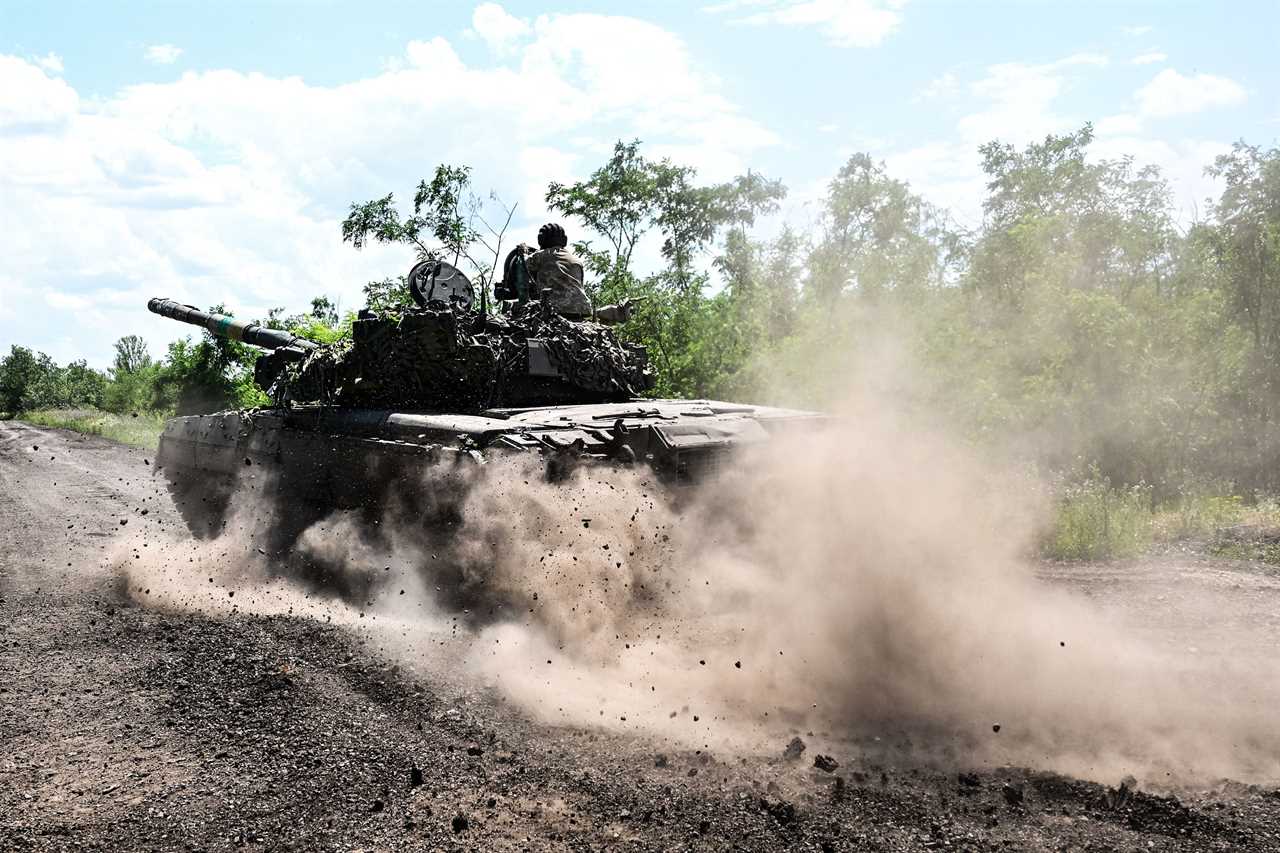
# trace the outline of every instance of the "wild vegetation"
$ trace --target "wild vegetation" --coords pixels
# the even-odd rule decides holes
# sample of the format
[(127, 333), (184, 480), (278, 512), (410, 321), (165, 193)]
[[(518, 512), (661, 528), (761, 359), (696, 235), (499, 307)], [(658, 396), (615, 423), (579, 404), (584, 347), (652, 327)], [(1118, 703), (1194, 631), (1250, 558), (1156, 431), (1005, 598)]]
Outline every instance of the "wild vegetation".
[[(646, 345), (658, 374), (657, 395), (732, 398), (820, 406), (844, 393), (852, 377), (874, 372), (867, 344), (890, 339), (912, 378), (894, 389), (905, 406), (957, 425), (973, 442), (1000, 449), (1062, 483), (1057, 528), (1048, 535), (1048, 552), (1066, 558), (1132, 552), (1157, 539), (1193, 535), (1240, 519), (1280, 489), (1280, 152), (1239, 143), (1206, 167), (1223, 189), (1197, 222), (1180, 222), (1161, 172), (1131, 160), (1090, 157), (1091, 128), (1017, 148), (993, 141), (980, 149), (987, 185), (980, 227), (967, 231), (864, 153), (851, 156), (830, 181), (815, 221), (803, 228), (761, 226), (787, 196), (784, 185), (751, 172), (721, 184), (702, 184), (692, 168), (646, 157), (639, 142), (619, 142), (608, 160), (578, 184), (548, 186), (546, 205), (572, 227), (594, 299), (639, 298), (637, 316), (619, 332)], [(16, 344), (0, 362), (0, 411), (88, 408), (126, 415), (260, 404), (251, 380), (252, 353), (237, 343), (207, 337), (175, 341), (158, 361), (137, 338), (120, 339), (114, 364), (103, 373), (78, 362), (63, 366)], [(370, 240), (406, 244), (420, 257), (440, 256), (464, 265), (481, 284), (499, 278), (503, 237), (515, 211), (493, 195), (477, 196), (467, 167), (443, 166), (413, 194), (413, 216), (402, 216), (392, 195), (352, 207), (341, 236), (358, 248)], [(350, 323), (322, 296), (303, 314), (272, 311), (265, 323), (329, 341), (347, 332)], [(408, 301), (402, 278), (368, 283), (369, 305), (392, 309)], [(640, 244), (660, 246), (660, 270), (640, 270), (634, 259)]]

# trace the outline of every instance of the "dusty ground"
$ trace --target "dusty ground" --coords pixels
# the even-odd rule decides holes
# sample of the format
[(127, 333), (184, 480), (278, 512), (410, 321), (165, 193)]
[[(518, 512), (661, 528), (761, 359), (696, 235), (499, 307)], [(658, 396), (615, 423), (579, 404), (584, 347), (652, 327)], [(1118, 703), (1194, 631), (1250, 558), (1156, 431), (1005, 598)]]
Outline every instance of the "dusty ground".
[[(275, 850), (510, 849), (1109, 850), (1280, 850), (1280, 791), (1224, 781), (1160, 796), (1011, 768), (880, 766), (840, 753), (834, 774), (813, 767), (815, 747), (793, 762), (777, 754), (744, 758), (599, 731), (541, 726), (447, 666), (466, 638), (440, 637), (438, 675), (411, 674), (390, 663), (361, 631), (304, 617), (168, 613), (133, 604), (108, 564), (123, 538), (143, 530), (180, 532), (181, 524), (145, 453), (94, 438), (0, 422), (0, 850), (214, 850), (239, 847)], [(1280, 638), (1280, 583), (1264, 567), (1174, 555), (1124, 566), (1045, 568), (1051, 581), (1077, 586), (1188, 655), (1241, 654), (1272, 655)], [(1222, 618), (1200, 616), (1207, 595)]]

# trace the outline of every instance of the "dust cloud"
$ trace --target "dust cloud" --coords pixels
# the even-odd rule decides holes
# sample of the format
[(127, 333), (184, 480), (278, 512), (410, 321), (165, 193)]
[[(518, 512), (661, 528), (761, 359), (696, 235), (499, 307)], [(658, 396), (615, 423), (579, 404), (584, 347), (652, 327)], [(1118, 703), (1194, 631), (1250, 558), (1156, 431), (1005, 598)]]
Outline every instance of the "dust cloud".
[(561, 482), (547, 483), (538, 460), (506, 458), (477, 467), (460, 486), (451, 471), (449, 525), (424, 524), (421, 515), (390, 501), (380, 515), (338, 513), (306, 528), (286, 557), (257, 545), (269, 539), (270, 510), (247, 502), (221, 537), (122, 559), (131, 593), (153, 606), (280, 613), (346, 622), (372, 630), (375, 618), (392, 639), (385, 646), (411, 663), (444, 630), (469, 635), (461, 667), (546, 722), (615, 727), (698, 746), (775, 751), (796, 731), (859, 754), (954, 765), (1015, 764), (1110, 781), (1132, 773), (1148, 785), (1228, 777), (1249, 781), (1280, 776), (1280, 737), (1270, 712), (1278, 698), (1276, 672), (1233, 671), (1226, 661), (1199, 665), (1145, 642), (1085, 598), (1036, 579), (1029, 553), (1045, 508), (1042, 490), (1022, 473), (984, 461), (972, 448), (897, 412), (890, 399), (873, 388), (842, 403), (832, 423), (742, 454), (700, 487), (670, 490), (644, 469), (580, 467)]
[(816, 434), (748, 453), (731, 470), (682, 501), (661, 501), (642, 475), (582, 471), (571, 484), (554, 485), (497, 476), (471, 493), (458, 548), (472, 560), (487, 555), (491, 583), (526, 607), (524, 615), (482, 629), (471, 664), (544, 719), (642, 729), (690, 743), (776, 750), (791, 730), (815, 731), (874, 755), (901, 754), (928, 761), (1019, 764), (1112, 781), (1130, 772), (1152, 782), (1226, 776), (1242, 779), (1275, 778), (1280, 738), (1270, 720), (1275, 684), (1255, 684), (1258, 673), (1192, 667), (1142, 643), (1084, 599), (1036, 580), (1026, 555), (1040, 515), (1039, 491), (1017, 474), (994, 472), (961, 446), (911, 427), (865, 401), (848, 405), (843, 421)]

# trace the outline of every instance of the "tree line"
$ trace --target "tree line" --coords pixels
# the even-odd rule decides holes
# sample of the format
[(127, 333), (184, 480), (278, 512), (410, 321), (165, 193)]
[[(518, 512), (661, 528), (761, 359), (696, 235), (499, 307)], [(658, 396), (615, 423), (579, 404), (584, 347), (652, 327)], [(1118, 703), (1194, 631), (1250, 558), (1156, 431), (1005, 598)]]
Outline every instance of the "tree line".
[[(1164, 496), (1190, 488), (1280, 490), (1280, 151), (1240, 143), (1205, 167), (1223, 189), (1197, 221), (1180, 224), (1168, 184), (1157, 168), (1126, 159), (1089, 158), (1093, 132), (1089, 125), (1021, 147), (991, 141), (979, 149), (986, 185), (981, 224), (966, 230), (867, 154), (854, 154), (837, 170), (807, 227), (761, 228), (786, 198), (787, 187), (752, 171), (724, 183), (703, 184), (693, 168), (646, 157), (640, 142), (619, 142), (605, 163), (580, 182), (547, 186), (546, 206), (573, 228), (594, 300), (644, 299), (621, 335), (646, 345), (658, 375), (656, 394), (822, 406), (839, 397), (869, 364), (863, 343), (890, 335), (911, 372), (897, 389), (903, 404), (959, 425), (972, 440), (1010, 448), (1037, 464), (1072, 477), (1091, 472), (1118, 486), (1142, 483)], [(189, 411), (262, 402), (248, 375), (252, 354), (236, 343), (206, 337), (178, 341), (155, 363), (136, 340), (122, 339), (112, 368), (101, 374), (81, 362), (61, 367), (17, 345), (0, 364), (0, 409), (80, 405)], [(465, 268), (482, 288), (499, 279), (504, 237), (516, 209), (474, 190), (467, 166), (442, 166), (415, 189), (411, 216), (401, 216), (392, 195), (352, 206), (341, 236), (358, 248), (371, 241), (405, 244), (421, 257), (443, 257)], [(275, 311), (264, 321), (326, 341), (342, 337), (351, 322), (322, 297), (301, 315)], [(409, 302), (403, 278), (391, 278), (365, 286), (369, 306), (390, 311)], [(643, 242), (660, 247), (660, 269), (638, 271), (634, 252)]]

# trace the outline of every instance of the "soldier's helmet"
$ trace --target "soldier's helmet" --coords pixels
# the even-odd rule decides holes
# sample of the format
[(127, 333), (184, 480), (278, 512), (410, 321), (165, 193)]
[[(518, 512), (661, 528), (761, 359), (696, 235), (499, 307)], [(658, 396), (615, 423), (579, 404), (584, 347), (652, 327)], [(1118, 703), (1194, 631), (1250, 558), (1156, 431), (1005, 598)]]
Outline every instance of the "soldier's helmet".
[(539, 248), (545, 249), (550, 248), (559, 248), (566, 247), (568, 242), (566, 233), (563, 227), (556, 223), (549, 223), (542, 226), (539, 230), (537, 238)]

